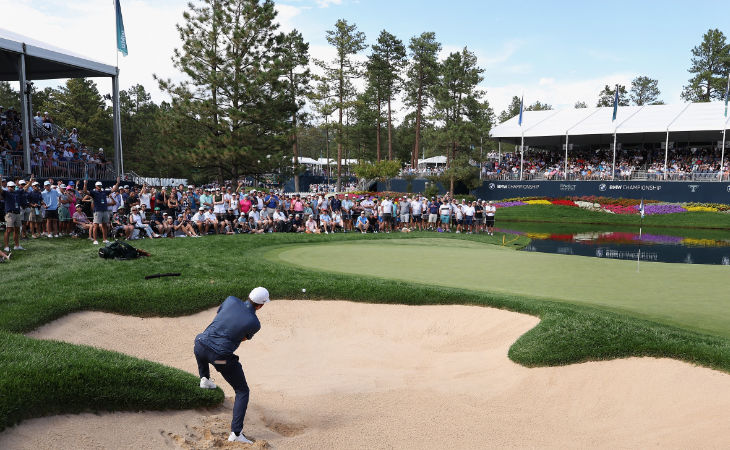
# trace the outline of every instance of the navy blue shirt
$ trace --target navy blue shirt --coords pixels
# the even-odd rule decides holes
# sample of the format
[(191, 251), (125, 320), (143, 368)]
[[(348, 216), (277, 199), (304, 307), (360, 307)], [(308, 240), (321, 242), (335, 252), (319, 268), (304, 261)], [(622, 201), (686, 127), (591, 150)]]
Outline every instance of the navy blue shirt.
[(3, 192), (3, 196), (5, 203), (5, 213), (11, 212), (18, 213), (21, 206), (21, 195), (19, 190), (16, 188), (12, 191), (8, 190)]
[(103, 190), (99, 190), (93, 189), (89, 193), (93, 200), (94, 212), (106, 212), (108, 209), (107, 202), (108, 192)]
[(254, 305), (247, 300), (243, 300), (230, 295), (221, 305), (214, 320), (198, 338), (204, 345), (220, 355), (228, 355), (233, 353), (245, 338), (250, 340), (260, 330), (261, 326), (256, 314)]
[(42, 202), (42, 196), (40, 191), (32, 190), (27, 195), (27, 200), (29, 204), (35, 204), (39, 206)]

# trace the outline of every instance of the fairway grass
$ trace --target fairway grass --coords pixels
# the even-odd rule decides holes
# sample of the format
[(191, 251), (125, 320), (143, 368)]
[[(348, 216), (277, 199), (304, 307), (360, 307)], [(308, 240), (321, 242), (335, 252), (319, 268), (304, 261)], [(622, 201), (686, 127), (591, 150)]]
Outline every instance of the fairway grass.
[(595, 306), (687, 329), (730, 338), (730, 298), (722, 286), (730, 274), (729, 268), (724, 266), (686, 265), (642, 262), (638, 269), (636, 261), (627, 261), (552, 254), (519, 252), (475, 242), (425, 238), (395, 241), (357, 242), (292, 246), (270, 252), (269, 257), (281, 261), (320, 270), (407, 281), (415, 283), (521, 296)]

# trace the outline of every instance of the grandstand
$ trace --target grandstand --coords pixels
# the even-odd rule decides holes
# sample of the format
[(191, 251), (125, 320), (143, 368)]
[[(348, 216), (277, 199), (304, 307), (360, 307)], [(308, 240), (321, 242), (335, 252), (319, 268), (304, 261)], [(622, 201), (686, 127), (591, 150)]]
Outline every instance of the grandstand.
[[(653, 105), (618, 107), (616, 119), (612, 120), (613, 108), (607, 107), (538, 111), (524, 111), (522, 127), (518, 122), (518, 115), (492, 129), (490, 137), (499, 142), (498, 160), (492, 165), (488, 164), (483, 174), (486, 179), (601, 180), (723, 181), (728, 179), (727, 150), (730, 146), (726, 136), (730, 118), (724, 116), (724, 104), (720, 102), (668, 105)], [(506, 149), (504, 144), (514, 144)]]
[[(19, 120), (19, 124), (6, 119), (5, 126), (9, 128), (11, 133), (16, 130), (19, 140), (17, 148), (3, 158), (3, 166), (24, 174), (34, 173), (38, 177), (51, 177), (108, 179), (123, 173), (123, 168), (119, 106), (119, 73), (118, 68), (103, 64), (43, 42), (0, 28), (0, 81), (18, 81), (21, 88), (21, 112), (14, 120)], [(60, 151), (55, 144), (66, 138), (62, 129), (51, 126), (41, 126), (33, 121), (33, 116), (30, 92), (27, 84), (32, 80), (45, 80), (84, 77), (110, 77), (112, 82), (114, 153), (114, 163), (112, 167), (101, 152), (96, 152), (82, 161), (75, 161), (71, 158), (49, 159), (47, 164), (39, 155), (39, 147), (52, 141), (54, 155)]]

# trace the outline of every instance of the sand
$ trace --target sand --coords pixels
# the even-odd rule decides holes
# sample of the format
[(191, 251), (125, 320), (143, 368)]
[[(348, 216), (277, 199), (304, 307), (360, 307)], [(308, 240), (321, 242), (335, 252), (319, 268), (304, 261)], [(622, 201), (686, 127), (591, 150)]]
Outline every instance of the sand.
[[(419, 449), (509, 447), (725, 447), (730, 437), (730, 375), (668, 359), (639, 358), (579, 364), (563, 367), (527, 369), (506, 358), (510, 345), (539, 321), (534, 317), (488, 308), (464, 306), (410, 306), (277, 300), (258, 312), (263, 328), (254, 340), (244, 343), (238, 350), (252, 392), (243, 432), (256, 440), (254, 448), (298, 449), (401, 448)], [(215, 371), (213, 377), (223, 388), (227, 398), (223, 406), (208, 410), (66, 415), (29, 420), (0, 434), (0, 448), (57, 449), (106, 448), (250, 448), (227, 443), (233, 392)], [(194, 336), (206, 327), (216, 312), (212, 309), (184, 318), (135, 318), (96, 312), (75, 313), (38, 329), (30, 336), (96, 346), (163, 363), (196, 374), (192, 347)]]

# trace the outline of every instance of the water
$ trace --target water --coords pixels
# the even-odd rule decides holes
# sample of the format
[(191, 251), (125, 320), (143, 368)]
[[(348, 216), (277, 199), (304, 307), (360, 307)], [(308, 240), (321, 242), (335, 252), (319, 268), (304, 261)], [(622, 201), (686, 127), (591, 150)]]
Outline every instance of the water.
[(716, 230), (696, 230), (655, 228), (621, 227), (582, 225), (512, 223), (504, 222), (495, 230), (503, 232), (524, 235), (530, 238), (531, 242), (523, 251), (585, 256), (601, 258), (653, 262), (688, 264), (730, 265), (730, 231)]

